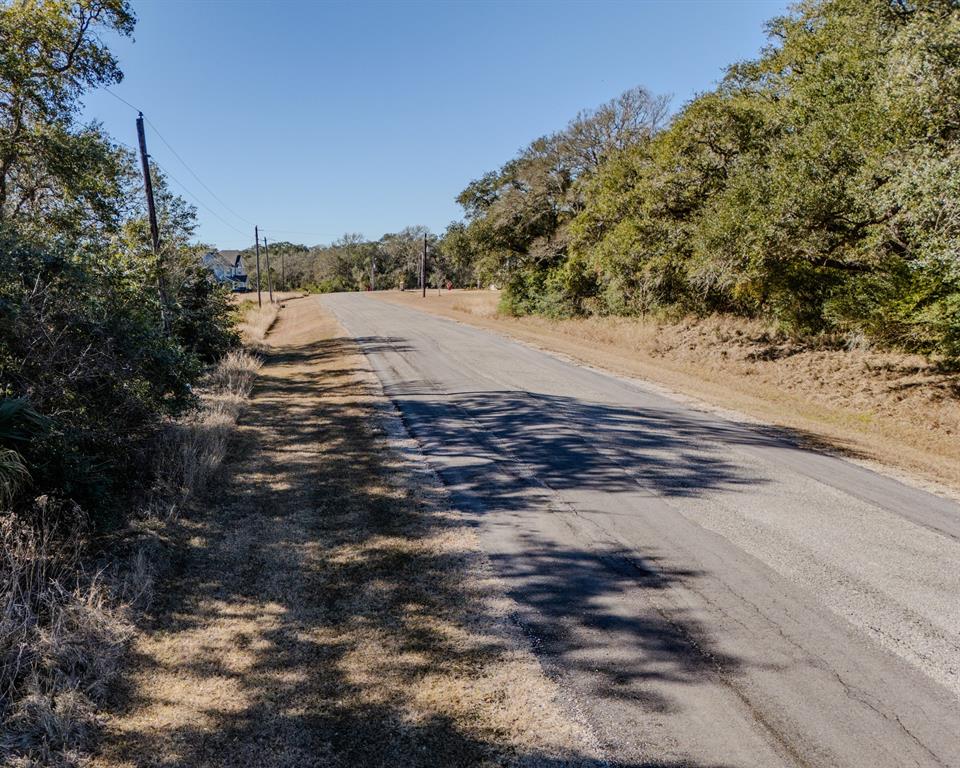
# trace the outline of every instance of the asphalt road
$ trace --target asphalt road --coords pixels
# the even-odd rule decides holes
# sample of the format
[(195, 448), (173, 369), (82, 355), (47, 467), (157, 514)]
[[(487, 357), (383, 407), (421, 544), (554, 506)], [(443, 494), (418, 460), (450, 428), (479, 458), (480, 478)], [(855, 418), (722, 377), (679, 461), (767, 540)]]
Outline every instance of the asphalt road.
[(518, 605), (518, 617), (550, 671), (594, 730), (613, 766), (960, 766), (960, 507), (848, 462), (800, 449), (775, 431), (734, 422), (664, 397), (647, 387), (580, 367), (481, 330), (355, 293), (321, 298), (365, 353), (408, 427), (462, 511), (477, 521), (484, 549)]

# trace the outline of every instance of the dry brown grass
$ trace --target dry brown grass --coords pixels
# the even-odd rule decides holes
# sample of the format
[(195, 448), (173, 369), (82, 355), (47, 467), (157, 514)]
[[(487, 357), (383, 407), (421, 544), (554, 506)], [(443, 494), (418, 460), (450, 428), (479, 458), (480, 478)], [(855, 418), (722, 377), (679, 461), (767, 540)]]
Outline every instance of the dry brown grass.
[(240, 319), (238, 326), (244, 342), (248, 347), (256, 350), (260, 349), (276, 321), (280, 311), (287, 302), (306, 297), (309, 294), (299, 291), (274, 292), (274, 301), (270, 302), (265, 293), (262, 306), (257, 304), (257, 293), (234, 294), (233, 299), (239, 309)]
[(314, 301), (290, 306), (270, 338), (272, 347), (243, 420), (229, 483), (181, 523), (179, 564), (157, 604), (152, 631), (137, 638), (125, 704), (111, 722), (99, 766), (391, 766), (596, 765), (586, 733), (561, 710), (558, 693), (507, 618), (501, 587), (486, 576), (473, 528), (445, 506), (438, 487), (393, 450), (384, 433), (386, 402), (361, 353)]
[(715, 317), (670, 323), (650, 319), (594, 318), (556, 321), (538, 317), (509, 318), (497, 314), (498, 291), (456, 291), (423, 298), (414, 293), (382, 292), (375, 296), (507, 334), (517, 339), (623, 375), (641, 378), (686, 396), (795, 431), (810, 438), (811, 442), (874, 462), (947, 491), (960, 492), (960, 376), (918, 356), (872, 350), (857, 342), (847, 348), (791, 342), (769, 324), (730, 317)]
[(156, 472), (157, 492), (152, 506), (155, 512), (163, 507), (175, 511), (191, 496), (202, 491), (217, 472), (226, 455), (228, 442), (233, 432), (241, 409), (251, 390), (261, 363), (260, 358), (245, 350), (236, 350), (227, 354), (209, 374), (200, 393), (202, 406), (193, 418), (170, 424), (161, 441)]
[(119, 670), (119, 660), (131, 631), (126, 606), (99, 572), (89, 573), (84, 567), (83, 519), (76, 517), (68, 526), (51, 522), (64, 516), (64, 511), (40, 498), (30, 524), (8, 513), (0, 517), (0, 723), (0, 760), (8, 766), (71, 766), (77, 764), (84, 749), (89, 748), (97, 728), (97, 707)]
[(151, 602), (156, 575), (158, 542), (170, 517), (207, 484), (220, 465), (244, 399), (249, 395), (260, 361), (243, 350), (229, 353), (210, 374), (201, 392), (202, 407), (191, 421), (171, 425), (162, 437), (156, 470), (158, 481), (152, 495), (117, 542), (115, 555), (105, 565), (91, 565), (84, 518), (79, 510), (60, 508), (41, 498), (29, 522), (8, 513), (0, 518), (0, 763), (11, 766), (79, 766), (95, 742), (106, 695), (120, 673), (125, 648), (134, 631), (132, 616)]
[(281, 305), (276, 303), (266, 303), (261, 307), (247, 302), (240, 305), (241, 315), (238, 325), (244, 343), (254, 346), (262, 344), (277, 318)]
[[(288, 300), (304, 297), (309, 294), (303, 291), (297, 290), (295, 291), (274, 291), (273, 298), (275, 303), (282, 303)], [(239, 304), (244, 305), (252, 303), (256, 304), (258, 300), (256, 291), (245, 293), (235, 293), (231, 295), (232, 299)], [(264, 289), (261, 298), (265, 306), (269, 302), (269, 293)]]

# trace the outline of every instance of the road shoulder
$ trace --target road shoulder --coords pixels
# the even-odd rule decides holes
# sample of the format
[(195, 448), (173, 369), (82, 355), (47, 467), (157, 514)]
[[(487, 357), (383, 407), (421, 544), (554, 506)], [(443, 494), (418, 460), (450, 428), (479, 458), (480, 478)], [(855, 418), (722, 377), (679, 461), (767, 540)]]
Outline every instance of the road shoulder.
[(125, 693), (106, 725), (103, 749), (94, 764), (101, 767), (163, 765), (375, 766), (380, 765), (603, 765), (589, 730), (574, 717), (558, 686), (546, 677), (521, 632), (510, 622), (511, 606), (483, 561), (475, 530), (447, 504), (441, 488), (420, 463), (360, 351), (315, 300), (290, 302), (271, 336), (265, 363), (225, 468), (222, 485), (179, 522), (175, 566), (160, 589), (164, 595), (134, 642)]

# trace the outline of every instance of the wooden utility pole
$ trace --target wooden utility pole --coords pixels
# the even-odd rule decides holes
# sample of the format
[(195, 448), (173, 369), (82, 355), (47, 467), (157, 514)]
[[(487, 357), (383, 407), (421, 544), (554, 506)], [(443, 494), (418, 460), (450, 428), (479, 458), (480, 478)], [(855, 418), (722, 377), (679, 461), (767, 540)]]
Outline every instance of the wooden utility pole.
[(274, 302), (272, 286), (272, 276), (271, 272), (267, 238), (264, 236), (264, 244), (268, 281), (268, 289), (270, 301), (272, 303)]
[(426, 266), (427, 244), (427, 235), (425, 232), (423, 239), (423, 249), (421, 257), (420, 280), (422, 293), (422, 297), (426, 297)]
[(285, 255), (282, 250), (280, 254), (281, 258), (281, 291), (286, 291), (285, 270)]
[(375, 271), (376, 267), (375, 262), (375, 254), (371, 254), (370, 273), (370, 290), (373, 291), (375, 290), (375, 279), (376, 275)]
[(140, 111), (136, 122), (147, 204), (152, 247), (156, 259), (157, 269), (157, 286), (160, 305), (161, 321), (164, 333), (169, 334), (170, 330), (167, 312), (167, 300), (165, 288), (163, 264), (160, 252), (159, 231), (157, 222), (153, 189), (145, 137), (143, 115)]
[(138, 115), (136, 122), (147, 202), (152, 245), (155, 254), (159, 252), (159, 233), (156, 215), (154, 195), (146, 145), (143, 116), (141, 111)]
[(262, 307), (261, 287), (260, 276), (260, 261), (259, 240), (258, 227), (255, 225), (255, 240), (256, 262), (256, 275), (257, 283), (258, 307)]

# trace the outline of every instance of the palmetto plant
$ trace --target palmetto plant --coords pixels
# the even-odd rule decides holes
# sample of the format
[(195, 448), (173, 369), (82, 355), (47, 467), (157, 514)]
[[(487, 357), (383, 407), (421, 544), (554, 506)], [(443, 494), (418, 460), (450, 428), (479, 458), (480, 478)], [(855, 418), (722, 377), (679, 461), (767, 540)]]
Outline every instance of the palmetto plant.
[(49, 421), (33, 409), (24, 398), (0, 400), (0, 508), (11, 504), (16, 495), (31, 478), (23, 458), (17, 448), (25, 444), (34, 437), (46, 430)]
[(6, 507), (13, 499), (22, 486), (29, 481), (30, 476), (19, 453), (11, 449), (0, 449), (0, 508)]

